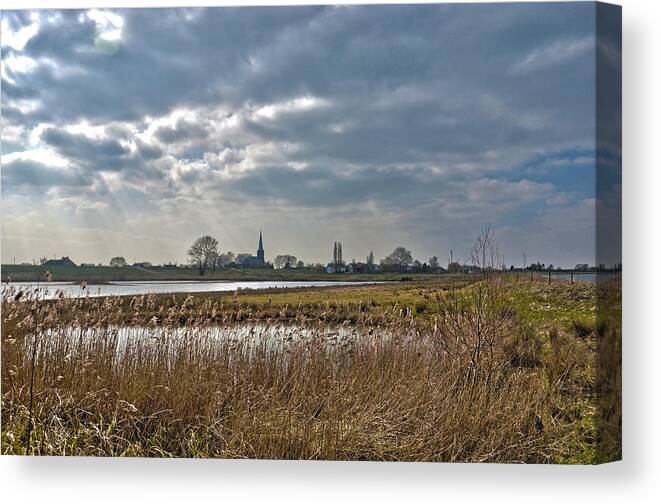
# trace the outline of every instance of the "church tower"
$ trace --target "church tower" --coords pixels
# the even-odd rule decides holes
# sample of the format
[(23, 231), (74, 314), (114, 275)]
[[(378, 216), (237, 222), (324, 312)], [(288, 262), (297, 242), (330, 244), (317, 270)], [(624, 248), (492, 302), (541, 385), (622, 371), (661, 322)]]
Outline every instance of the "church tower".
[(259, 243), (257, 251), (257, 258), (263, 263), (265, 263), (264, 254), (263, 242), (262, 237), (262, 232), (260, 228)]

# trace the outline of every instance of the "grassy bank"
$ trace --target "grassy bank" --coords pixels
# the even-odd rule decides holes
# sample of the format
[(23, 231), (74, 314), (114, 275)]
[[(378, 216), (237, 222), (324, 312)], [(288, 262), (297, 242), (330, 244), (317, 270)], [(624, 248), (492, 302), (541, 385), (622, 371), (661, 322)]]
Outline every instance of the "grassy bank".
[(39, 266), (2, 264), (1, 269), (2, 282), (6, 282), (10, 279), (14, 282), (45, 282), (49, 271), (54, 282), (85, 282), (89, 284), (113, 281), (174, 281), (178, 280), (205, 281), (257, 281), (280, 280), (303, 281), (308, 280), (337, 281), (396, 281), (413, 278), (424, 279), (433, 279), (443, 275), (433, 274), (411, 274), (389, 273), (367, 274), (342, 274), (332, 275), (303, 268), (299, 269), (224, 269), (215, 271), (209, 271), (201, 277), (196, 267), (167, 268), (161, 267), (137, 268), (133, 267), (85, 266), (74, 267), (66, 266)]
[[(124, 298), (98, 298), (36, 302), (5, 295), (2, 308), (2, 453), (232, 457), (310, 459), (534, 462), (594, 462), (596, 458), (595, 352), (604, 332), (595, 329), (593, 285), (484, 282), (463, 286), (415, 282), (406, 284), (324, 290)], [(117, 327), (142, 327), (128, 345), (120, 338)], [(212, 336), (218, 327), (247, 329), (226, 339)], [(297, 334), (271, 332), (295, 322)], [(85, 329), (71, 338), (71, 327)], [(338, 325), (351, 331), (328, 331)]]

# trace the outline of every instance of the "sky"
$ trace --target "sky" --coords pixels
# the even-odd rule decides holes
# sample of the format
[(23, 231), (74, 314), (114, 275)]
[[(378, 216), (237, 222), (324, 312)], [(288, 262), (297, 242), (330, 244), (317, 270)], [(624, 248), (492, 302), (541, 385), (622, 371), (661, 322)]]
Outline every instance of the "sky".
[(188, 246), (200, 235), (216, 236), (221, 251), (255, 252), (260, 227), (268, 260), (287, 252), (306, 262), (329, 262), (334, 241), (342, 241), (345, 259), (365, 260), (371, 249), (379, 260), (401, 244), (423, 262), (436, 255), (445, 264), (451, 249), (461, 262), (479, 230), (490, 223), (508, 265), (536, 261), (563, 266), (595, 262), (595, 76), (595, 51), (620, 53), (615, 43), (595, 40), (594, 4), (588, 3), (548, 4), (474, 4), (363, 6), (258, 7), (250, 8), (2, 11), (2, 214), (1, 263), (32, 261), (43, 257), (68, 256), (78, 262), (106, 262), (118, 254), (130, 261), (185, 262)]

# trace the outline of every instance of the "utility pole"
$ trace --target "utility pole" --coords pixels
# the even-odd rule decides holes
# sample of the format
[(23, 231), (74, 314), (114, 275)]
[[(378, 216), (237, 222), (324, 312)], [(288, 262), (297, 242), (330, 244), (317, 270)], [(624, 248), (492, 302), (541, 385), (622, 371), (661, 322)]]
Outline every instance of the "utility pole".
[(525, 251), (522, 251), (523, 261), (523, 270), (527, 269), (526, 268), (526, 255)]
[(453, 263), (453, 251), (451, 248), (450, 253), (450, 263)]

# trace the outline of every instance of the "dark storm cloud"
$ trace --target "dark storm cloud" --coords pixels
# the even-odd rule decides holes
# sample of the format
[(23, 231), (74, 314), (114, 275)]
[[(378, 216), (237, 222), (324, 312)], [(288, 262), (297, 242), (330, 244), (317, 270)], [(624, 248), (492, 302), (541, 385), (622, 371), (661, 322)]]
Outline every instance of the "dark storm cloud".
[(139, 140), (136, 141), (137, 144), (138, 152), (141, 158), (145, 160), (151, 160), (160, 158), (163, 154), (163, 150), (157, 145), (150, 145)]
[(191, 123), (183, 119), (179, 119), (174, 126), (162, 126), (156, 130), (155, 135), (161, 142), (168, 143), (174, 143), (182, 140), (195, 139), (204, 139), (209, 135), (208, 131), (198, 124)]
[[(238, 106), (246, 102), (267, 103), (306, 93), (358, 101), (378, 91), (389, 93), (405, 83), (448, 83), (438, 87), (437, 101), (443, 104), (445, 92), (451, 101), (457, 93), (484, 93), (486, 81), (490, 92), (516, 100), (519, 107), (538, 104), (540, 92), (551, 98), (582, 91), (575, 86), (587, 71), (567, 60), (563, 66), (523, 76), (508, 71), (534, 51), (568, 35), (573, 39), (590, 36), (592, 28), (585, 20), (589, 6), (578, 4), (550, 8), (543, 6), (408, 6), (208, 9), (116, 10), (125, 19), (119, 51), (111, 56), (94, 50), (95, 23), (80, 11), (57, 11), (55, 21), (41, 24), (38, 34), (29, 40), (22, 53), (34, 59), (47, 58), (66, 71), (35, 72), (19, 78), (19, 85), (43, 91), (41, 107), (26, 116), (47, 120), (73, 120), (84, 118), (94, 121), (139, 118), (146, 114), (161, 114), (178, 105), (192, 105), (217, 100)], [(553, 99), (569, 113), (572, 103), (564, 105)]]
[(93, 140), (84, 135), (73, 134), (54, 128), (48, 128), (41, 134), (41, 138), (44, 142), (53, 147), (63, 156), (92, 171), (120, 171), (135, 164), (135, 159), (131, 155), (131, 151), (116, 140), (110, 139)]
[[(34, 98), (38, 96), (39, 92), (35, 88), (28, 86), (19, 86), (15, 85), (4, 79), (2, 79), (2, 93), (8, 97), (14, 99)], [(8, 72), (11, 74), (11, 71)]]
[(25, 160), (15, 160), (8, 163), (3, 163), (2, 170), (2, 179), (3, 193), (9, 188), (13, 189), (25, 186), (44, 188), (49, 187), (66, 186), (64, 187), (87, 186), (93, 182), (90, 176), (73, 170), (50, 167), (42, 163)]

